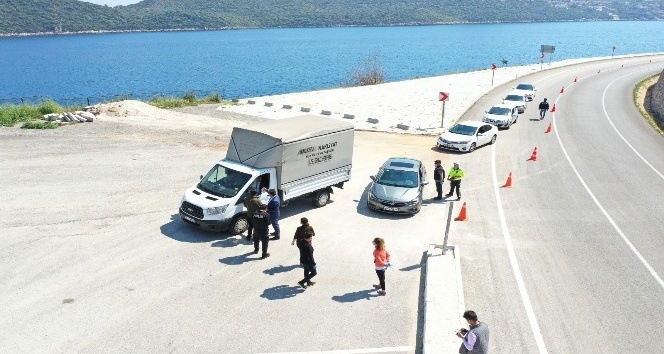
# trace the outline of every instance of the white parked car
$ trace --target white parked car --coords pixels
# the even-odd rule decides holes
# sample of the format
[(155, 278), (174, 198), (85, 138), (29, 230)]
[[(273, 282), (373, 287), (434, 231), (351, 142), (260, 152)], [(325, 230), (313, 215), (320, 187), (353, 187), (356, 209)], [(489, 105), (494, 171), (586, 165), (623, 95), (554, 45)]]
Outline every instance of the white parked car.
[(465, 121), (455, 125), (446, 132), (439, 135), (436, 145), (438, 148), (466, 152), (471, 152), (483, 145), (495, 143), (498, 131), (497, 127), (483, 122), (475, 121)]
[(516, 108), (509, 105), (503, 104), (499, 104), (494, 106), (487, 112), (482, 122), (488, 123), (494, 125), (499, 128), (507, 129), (513, 124), (517, 122), (518, 117), (518, 113)]
[(532, 101), (535, 96), (535, 93), (536, 89), (534, 85), (529, 83), (519, 83), (514, 89), (514, 93), (522, 94), (526, 97), (527, 101)]
[(527, 106), (527, 101), (525, 95), (512, 92), (505, 97), (503, 101), (503, 104), (509, 105), (513, 107), (517, 108), (519, 114), (524, 113)]

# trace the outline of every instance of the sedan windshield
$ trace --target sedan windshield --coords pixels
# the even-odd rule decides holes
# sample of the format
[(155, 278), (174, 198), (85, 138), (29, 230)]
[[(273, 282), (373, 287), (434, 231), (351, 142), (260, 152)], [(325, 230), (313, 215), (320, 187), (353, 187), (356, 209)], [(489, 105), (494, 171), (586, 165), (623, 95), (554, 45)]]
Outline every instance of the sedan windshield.
[(517, 95), (508, 95), (505, 99), (505, 100), (512, 101), (522, 101), (524, 100), (523, 96)]
[(247, 183), (251, 177), (251, 175), (228, 168), (220, 165), (215, 165), (208, 173), (198, 184), (198, 188), (208, 193), (225, 198), (231, 198), (238, 194)]
[(475, 127), (460, 124), (453, 126), (449, 131), (449, 132), (462, 135), (473, 136), (475, 135), (477, 128)]
[(533, 85), (527, 84), (520, 84), (515, 88), (518, 90), (526, 90), (530, 91), (534, 90), (534, 89)]
[(387, 186), (401, 187), (410, 188), (414, 188), (418, 186), (418, 173), (414, 171), (410, 171), (393, 169), (384, 169), (379, 172), (376, 178), (376, 183)]
[(506, 116), (510, 114), (511, 113), (511, 109), (510, 108), (500, 107), (492, 107), (489, 111), (488, 113), (494, 115), (499, 115)]

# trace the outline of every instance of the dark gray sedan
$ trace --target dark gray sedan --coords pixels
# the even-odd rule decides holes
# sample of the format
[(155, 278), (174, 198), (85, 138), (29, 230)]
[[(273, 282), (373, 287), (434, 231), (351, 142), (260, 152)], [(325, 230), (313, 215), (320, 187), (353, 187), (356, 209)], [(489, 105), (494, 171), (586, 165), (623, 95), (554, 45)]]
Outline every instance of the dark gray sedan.
[(367, 197), (367, 204), (369, 208), (379, 211), (394, 213), (399, 213), (414, 214), (419, 212), (422, 204), (423, 186), (428, 184), (427, 180), (425, 167), (419, 160), (407, 158), (389, 158), (382, 166), (376, 175), (370, 177), (373, 181), (369, 189)]

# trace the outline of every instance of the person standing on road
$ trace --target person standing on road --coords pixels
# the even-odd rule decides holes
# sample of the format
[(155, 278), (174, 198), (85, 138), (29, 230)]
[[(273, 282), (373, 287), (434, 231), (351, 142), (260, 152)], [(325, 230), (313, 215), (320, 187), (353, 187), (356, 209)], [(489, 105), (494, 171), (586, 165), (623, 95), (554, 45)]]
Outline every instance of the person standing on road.
[(464, 312), (463, 317), (469, 323), (469, 330), (463, 328), (457, 331), (456, 335), (463, 340), (459, 350), (460, 354), (472, 353), (473, 354), (487, 354), (489, 345), (489, 329), (487, 324), (479, 321), (476, 312), (468, 310)]
[(267, 211), (270, 215), (271, 221), (274, 231), (272, 234), (274, 236), (272, 240), (280, 240), (280, 226), (279, 228), (280, 209), (281, 203), (279, 197), (274, 189), (269, 189), (268, 193), (270, 197), (269, 201), (267, 205)]
[(544, 119), (546, 113), (549, 109), (549, 103), (547, 102), (547, 98), (544, 98), (542, 102), (539, 104), (540, 116), (540, 120)]
[(448, 198), (452, 196), (455, 189), (456, 189), (457, 200), (461, 200), (461, 196), (460, 187), (461, 181), (465, 176), (463, 170), (460, 169), (459, 164), (455, 162), (453, 166), (448, 175), (448, 179), (450, 182), (450, 190), (448, 194), (445, 194)]
[(317, 275), (316, 264), (313, 254), (314, 250), (311, 243), (313, 235), (307, 234), (304, 239), (302, 243), (302, 258), (301, 260), (303, 265), (304, 271), (304, 278), (300, 281), (298, 283), (302, 289), (306, 289), (309, 285), (310, 287), (316, 284), (310, 280)]
[(261, 205), (258, 211), (252, 215), (252, 221), (254, 229), (253, 235), (254, 249), (254, 254), (258, 254), (259, 250), (259, 243), (262, 244), (262, 255), (261, 259), (264, 259), (270, 256), (268, 252), (269, 237), (268, 232), (268, 228), (271, 222), (270, 217), (266, 210), (268, 208), (264, 205)]
[(436, 185), (437, 196), (432, 199), (437, 200), (441, 200), (442, 198), (444, 179), (445, 181), (445, 171), (441, 164), (441, 160), (435, 160), (434, 165), (435, 163), (434, 174), (434, 181)]
[(253, 226), (252, 217), (254, 213), (258, 212), (263, 204), (259, 200), (257, 191), (254, 189), (249, 190), (249, 198), (245, 199), (244, 204), (247, 210), (248, 219), (248, 234), (246, 238), (248, 240), (252, 239)]
[(313, 227), (311, 227), (306, 217), (302, 217), (300, 221), (301, 225), (296, 230), (293, 238), (292, 245), (297, 245), (299, 251), (300, 257), (300, 264), (303, 264), (303, 253), (302, 249), (304, 241), (307, 235), (315, 236), (315, 233)]
[(381, 289), (377, 291), (379, 295), (386, 295), (385, 272), (390, 264), (390, 255), (386, 248), (384, 239), (380, 238), (375, 238), (373, 241), (374, 249), (373, 253), (375, 270), (379, 280), (379, 285), (372, 285), (377, 289)]

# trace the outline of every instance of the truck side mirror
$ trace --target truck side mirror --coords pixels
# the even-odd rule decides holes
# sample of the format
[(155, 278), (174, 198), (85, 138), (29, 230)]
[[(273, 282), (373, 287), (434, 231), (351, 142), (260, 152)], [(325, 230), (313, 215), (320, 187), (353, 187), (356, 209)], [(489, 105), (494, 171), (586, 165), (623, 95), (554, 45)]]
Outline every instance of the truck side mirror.
[(370, 179), (375, 182), (376, 179), (375, 176), (371, 175), (373, 176), (370, 176)]

